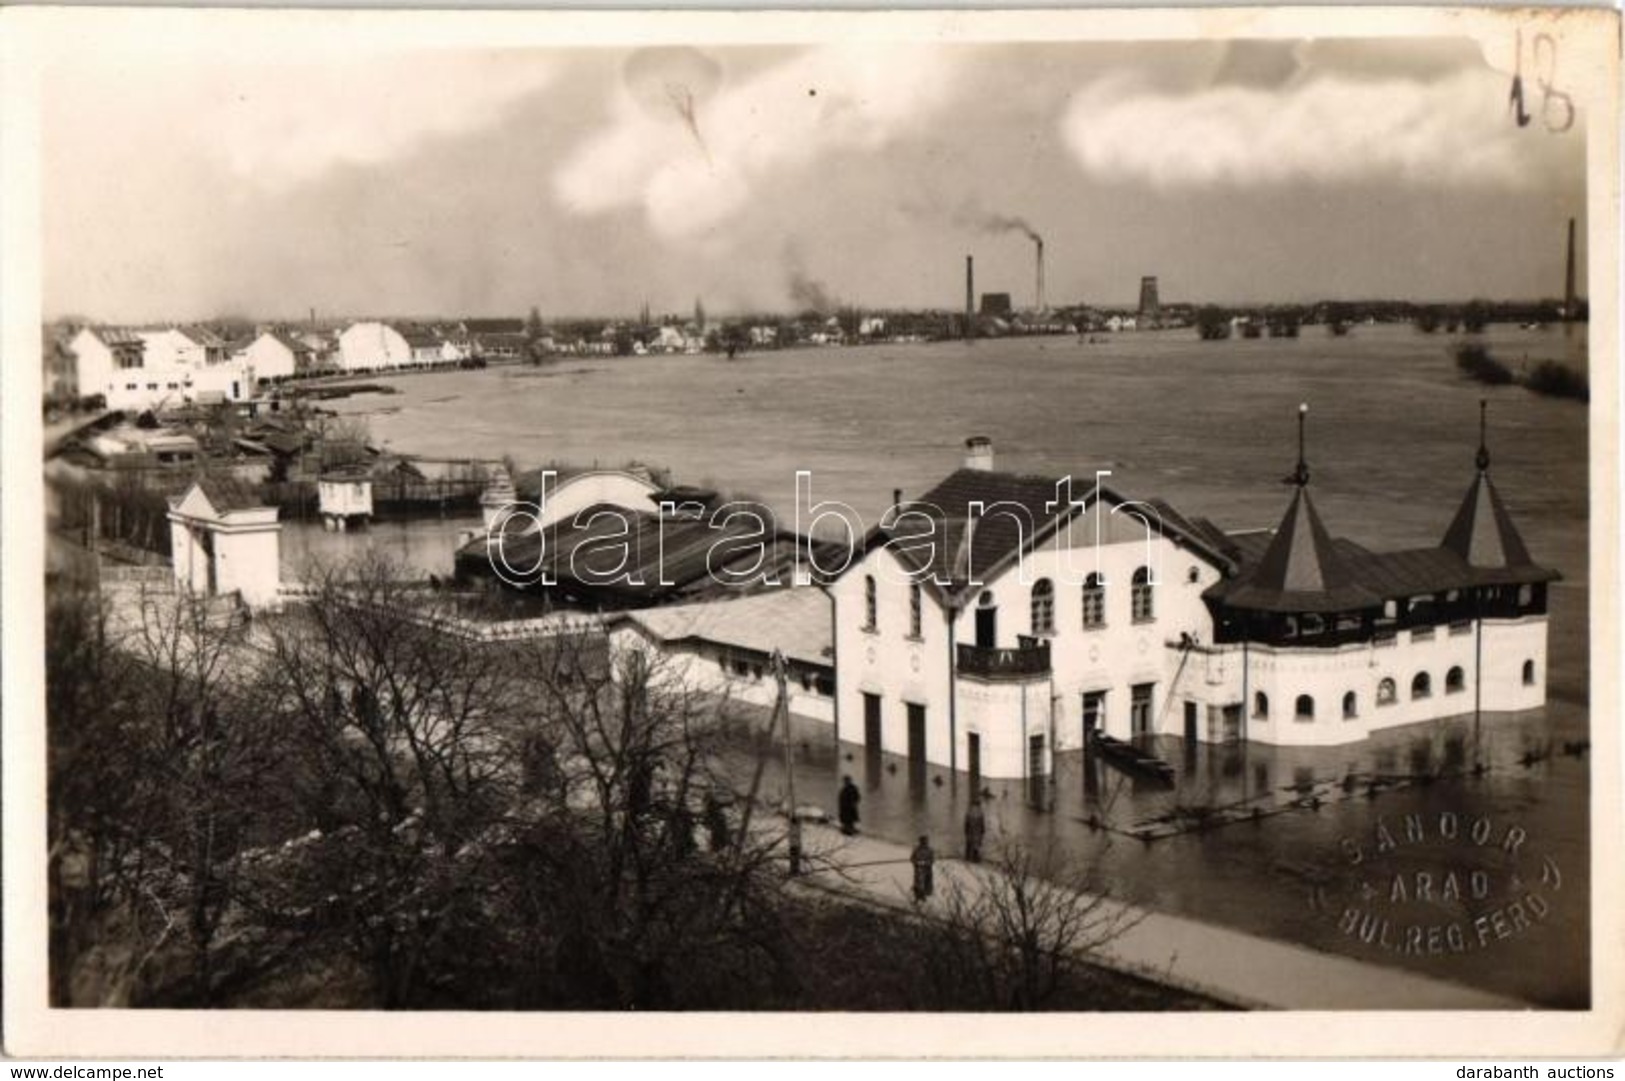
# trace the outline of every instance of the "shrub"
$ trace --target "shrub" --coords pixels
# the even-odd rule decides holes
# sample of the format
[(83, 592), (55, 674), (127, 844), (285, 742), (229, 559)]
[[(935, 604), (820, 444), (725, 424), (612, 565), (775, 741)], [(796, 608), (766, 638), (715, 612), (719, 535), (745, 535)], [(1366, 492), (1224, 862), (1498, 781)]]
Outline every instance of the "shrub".
[(1487, 348), (1478, 344), (1462, 344), (1456, 348), (1455, 355), (1457, 366), (1463, 373), (1480, 382), (1491, 385), (1505, 385), (1514, 382), (1513, 372), (1492, 356)]
[(1524, 384), (1530, 391), (1547, 396), (1570, 399), (1583, 402), (1589, 402), (1589, 384), (1585, 374), (1552, 360), (1545, 360), (1538, 363), (1525, 377)]

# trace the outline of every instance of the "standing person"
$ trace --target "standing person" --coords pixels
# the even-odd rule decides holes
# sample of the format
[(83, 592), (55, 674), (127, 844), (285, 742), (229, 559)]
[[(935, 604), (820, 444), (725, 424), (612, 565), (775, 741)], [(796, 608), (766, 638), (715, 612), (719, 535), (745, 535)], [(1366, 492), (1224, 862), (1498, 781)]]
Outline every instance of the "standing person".
[(859, 821), (859, 805), (861, 801), (861, 794), (849, 775), (843, 777), (843, 782), (838, 799), (838, 815), (842, 833), (848, 836), (854, 835)]
[(966, 813), (964, 825), (965, 835), (965, 859), (971, 863), (979, 863), (981, 859), (981, 849), (986, 830), (985, 814), (979, 796), (974, 796)]
[(709, 837), (710, 851), (720, 852), (728, 846), (730, 828), (726, 813), (721, 802), (714, 792), (708, 792), (705, 799), (703, 814), (705, 826)]
[(935, 855), (928, 842), (928, 838), (922, 835), (910, 858), (913, 865), (914, 877), (913, 889), (915, 901), (921, 904), (932, 895), (934, 889), (933, 872)]

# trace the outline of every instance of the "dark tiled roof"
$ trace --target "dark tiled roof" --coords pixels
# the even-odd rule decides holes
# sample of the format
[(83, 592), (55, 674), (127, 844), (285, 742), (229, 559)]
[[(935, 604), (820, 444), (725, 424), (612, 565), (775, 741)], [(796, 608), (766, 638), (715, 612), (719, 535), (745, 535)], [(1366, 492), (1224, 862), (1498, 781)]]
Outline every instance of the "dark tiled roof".
[(1501, 569), (1532, 566), (1530, 555), (1488, 473), (1481, 470), (1475, 477), (1455, 517), (1446, 532), (1442, 545), (1474, 567)]
[(268, 334), (295, 354), (311, 354), (311, 349), (306, 343), (295, 338), (286, 331), (279, 329), (268, 331)]
[[(1346, 539), (1329, 537), (1305, 490), (1296, 494), (1281, 527), (1273, 534), (1232, 534), (1227, 538), (1242, 570), (1209, 588), (1205, 596), (1232, 608), (1287, 613), (1350, 611), (1380, 606), (1385, 600), (1410, 598), (1477, 586), (1530, 584), (1553, 581), (1561, 575), (1533, 563), (1485, 475), (1482, 485), (1475, 483), (1441, 546), (1376, 553)], [(1514, 552), (1519, 559), (1494, 565), (1471, 563), (1451, 540), (1473, 539), (1486, 521), (1493, 523), (1494, 537), (1477, 537), (1478, 552)]]
[(145, 349), (145, 342), (136, 332), (125, 328), (111, 327), (89, 327), (91, 333), (109, 347), (128, 347)]
[(266, 507), (266, 503), (253, 487), (229, 477), (217, 475), (205, 475), (197, 478), (196, 482), (216, 511), (223, 514), (232, 511)]
[(1226, 602), (1234, 607), (1271, 612), (1315, 612), (1353, 610), (1380, 605), (1382, 596), (1371, 591), (1353, 574), (1321, 520), (1306, 487), (1298, 487), (1282, 521), (1261, 557), (1245, 566), (1225, 591)]
[[(902, 504), (901, 511), (926, 514), (933, 524), (928, 533), (917, 520), (901, 520), (891, 551), (914, 571), (929, 570), (932, 584), (947, 583), (950, 591), (966, 586), (972, 569), (981, 581), (1018, 555), (1018, 545), (1032, 546), (1075, 511), (1071, 508), (1050, 507), (1058, 497), (1058, 478), (961, 468), (916, 500)], [(1162, 500), (1143, 501), (1160, 519), (1163, 532), (1189, 543), (1225, 567), (1231, 562), (1216, 529), (1199, 527)], [(1099, 497), (1113, 506), (1129, 504), (1124, 513), (1134, 513), (1133, 501), (1103, 487)], [(865, 547), (883, 542), (889, 535), (876, 529), (865, 540)], [(1072, 500), (1092, 498), (1092, 487), (1075, 488)], [(929, 568), (919, 557), (925, 554), (928, 540), (931, 544)], [(982, 503), (982, 509), (972, 523), (971, 504)]]
[[(790, 584), (799, 547), (804, 567), (810, 551), (823, 567), (837, 562), (830, 545), (782, 531), (763, 538), (746, 518), (715, 525), (707, 518), (667, 518), (604, 503), (586, 508), (568, 521), (557, 521), (541, 532), (508, 536), (502, 552), (510, 566), (545, 570), (562, 591), (613, 595), (629, 607), (736, 590), (721, 580), (717, 572), (729, 566), (746, 573), (761, 560), (760, 572)], [(477, 536), (457, 552), (459, 564), (477, 566), (491, 558), (486, 536)], [(764, 509), (763, 520), (772, 522), (771, 514)], [(619, 579), (608, 585), (602, 579)]]
[(414, 348), (438, 348), (442, 343), (441, 336), (433, 332), (412, 328), (401, 328), (399, 332), (408, 345)]

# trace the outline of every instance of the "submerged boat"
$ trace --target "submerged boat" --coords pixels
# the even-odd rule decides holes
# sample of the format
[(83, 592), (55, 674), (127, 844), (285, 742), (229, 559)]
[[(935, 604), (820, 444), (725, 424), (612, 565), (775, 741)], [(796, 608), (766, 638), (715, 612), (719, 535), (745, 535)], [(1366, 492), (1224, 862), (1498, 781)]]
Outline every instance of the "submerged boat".
[(1107, 762), (1128, 773), (1172, 786), (1175, 779), (1175, 771), (1170, 764), (1129, 743), (1101, 733), (1095, 733), (1093, 737), (1094, 748)]

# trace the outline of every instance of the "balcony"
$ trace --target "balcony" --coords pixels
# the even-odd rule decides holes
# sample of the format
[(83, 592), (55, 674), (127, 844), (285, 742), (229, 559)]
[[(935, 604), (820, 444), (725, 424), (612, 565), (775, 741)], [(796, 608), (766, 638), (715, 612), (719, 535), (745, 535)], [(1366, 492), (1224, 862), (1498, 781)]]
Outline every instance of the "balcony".
[(1051, 673), (1050, 648), (1048, 642), (1038, 641), (1015, 648), (985, 648), (963, 644), (957, 645), (957, 670), (959, 675), (990, 681), (1019, 681), (1046, 677)]

